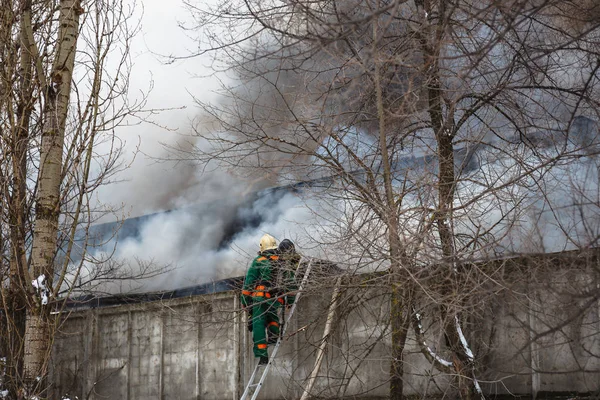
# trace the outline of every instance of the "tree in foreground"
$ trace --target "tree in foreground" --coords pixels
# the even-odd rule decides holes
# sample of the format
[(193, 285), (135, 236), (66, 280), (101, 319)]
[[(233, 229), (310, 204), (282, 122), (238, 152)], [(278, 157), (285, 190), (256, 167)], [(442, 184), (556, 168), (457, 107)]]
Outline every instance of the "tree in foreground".
[(143, 117), (144, 97), (137, 101), (127, 99), (130, 69), (129, 44), (137, 30), (130, 6), (120, 1), (101, 1), (89, 2), (77, 0), (45, 1), (3, 1), (0, 12), (0, 190), (0, 355), (3, 375), (0, 388), (10, 398), (47, 398), (51, 396), (48, 374), (53, 337), (60, 325), (66, 296), (87, 280), (114, 277), (114, 270), (105, 267), (83, 272), (96, 261), (87, 254), (89, 225), (109, 210), (97, 204), (92, 195), (99, 186), (107, 182), (119, 168), (120, 145), (114, 134), (114, 129), (128, 118)]
[[(403, 360), (408, 332), (412, 329), (424, 356), (438, 369), (451, 375), (462, 398), (482, 397), (477, 375), (486, 368), (477, 352), (478, 343), (469, 343), (465, 322), (476, 320), (500, 291), (518, 292), (516, 284), (535, 273), (530, 270), (517, 277), (484, 260), (518, 254), (584, 249), (595, 246), (598, 236), (597, 156), (598, 86), (600, 14), (593, 2), (547, 1), (385, 1), (223, 1), (214, 6), (188, 2), (197, 23), (201, 53), (212, 52), (224, 75), (221, 103), (198, 103), (216, 124), (197, 132), (213, 146), (198, 148), (195, 155), (201, 163), (217, 162), (250, 176), (277, 176), (280, 181), (331, 176), (335, 183), (318, 195), (337, 212), (327, 216), (322, 209), (321, 245), (328, 249), (327, 254), (351, 271), (382, 270), (390, 297), (390, 398), (403, 398)], [(448, 356), (434, 353), (427, 344), (422, 319), (424, 313), (437, 322)]]

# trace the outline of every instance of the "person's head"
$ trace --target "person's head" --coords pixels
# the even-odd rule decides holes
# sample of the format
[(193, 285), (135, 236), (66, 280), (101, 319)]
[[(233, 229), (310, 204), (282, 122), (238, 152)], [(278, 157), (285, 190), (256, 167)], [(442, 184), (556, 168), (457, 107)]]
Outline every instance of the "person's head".
[(278, 251), (283, 254), (290, 253), (295, 253), (295, 247), (293, 243), (289, 239), (286, 239), (282, 240), (278, 247)]
[(260, 252), (263, 252), (269, 250), (277, 249), (277, 242), (275, 238), (268, 234), (265, 234), (261, 237), (259, 245), (260, 249)]

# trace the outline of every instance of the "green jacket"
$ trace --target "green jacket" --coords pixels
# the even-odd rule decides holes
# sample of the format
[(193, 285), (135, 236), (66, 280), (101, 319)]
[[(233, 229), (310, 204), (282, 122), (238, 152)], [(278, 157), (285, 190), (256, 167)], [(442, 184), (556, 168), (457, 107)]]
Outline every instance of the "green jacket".
[[(268, 250), (259, 254), (253, 261), (247, 272), (242, 290), (241, 303), (243, 307), (251, 306), (255, 297), (257, 301), (263, 301), (269, 298), (276, 298), (285, 300), (285, 304), (293, 304), (296, 295), (288, 295), (281, 297), (284, 294), (298, 289), (297, 285), (295, 281), (295, 272), (301, 257), (296, 253), (279, 256), (272, 250)], [(280, 279), (282, 282), (275, 282)]]
[[(266, 300), (266, 295), (271, 288), (273, 279), (273, 267), (272, 262), (278, 262), (278, 257), (274, 251), (267, 250), (259, 254), (253, 261), (247, 272), (242, 290), (241, 301), (242, 306), (245, 307), (252, 305), (253, 297), (259, 297), (258, 301)], [(261, 286), (265, 286), (260, 291), (256, 288)]]

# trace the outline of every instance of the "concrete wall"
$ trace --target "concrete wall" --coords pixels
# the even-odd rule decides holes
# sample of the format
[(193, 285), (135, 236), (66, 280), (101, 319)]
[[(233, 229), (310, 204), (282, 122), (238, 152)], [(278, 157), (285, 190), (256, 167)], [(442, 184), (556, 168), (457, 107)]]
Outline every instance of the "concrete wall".
[[(55, 380), (57, 397), (65, 394), (93, 399), (235, 399), (239, 398), (254, 366), (251, 343), (243, 314), (239, 312), (237, 293), (230, 291), (161, 302), (127, 305), (72, 312), (62, 326), (54, 347), (52, 373)], [(600, 327), (598, 301), (587, 303), (580, 315), (571, 302), (563, 302), (557, 294), (550, 295), (541, 289), (501, 294), (482, 322), (471, 326), (465, 323), (465, 331), (485, 367), (479, 375), (486, 391), (491, 394), (535, 394), (545, 392), (590, 392), (600, 389)], [(389, 297), (379, 288), (361, 290), (361, 296), (354, 295), (355, 288), (342, 293), (342, 305), (335, 321), (336, 330), (331, 335), (322, 369), (313, 391), (316, 397), (351, 397), (374, 398), (387, 396), (390, 359), (390, 332), (387, 323)], [(308, 294), (301, 300), (294, 317), (288, 324), (288, 334), (260, 396), (261, 399), (298, 398), (314, 364), (316, 348), (323, 333), (326, 311), (331, 298), (330, 289)], [(414, 338), (409, 337), (405, 360), (405, 394), (436, 395), (452, 393), (450, 378), (432, 368), (420, 352)], [(428, 328), (429, 345), (444, 356), (443, 341), (433, 321)], [(561, 325), (565, 325), (539, 338), (535, 335), (549, 327)]]
[(237, 298), (229, 292), (218, 296), (211, 296), (209, 303), (203, 297), (173, 300), (166, 303), (161, 302), (95, 309), (72, 313), (60, 329), (60, 334), (55, 343), (53, 354), (53, 373), (59, 395), (68, 394), (82, 398), (102, 399), (106, 398), (127, 399), (219, 399), (236, 397), (240, 386), (239, 361), (240, 349), (239, 314), (230, 311), (237, 308)]

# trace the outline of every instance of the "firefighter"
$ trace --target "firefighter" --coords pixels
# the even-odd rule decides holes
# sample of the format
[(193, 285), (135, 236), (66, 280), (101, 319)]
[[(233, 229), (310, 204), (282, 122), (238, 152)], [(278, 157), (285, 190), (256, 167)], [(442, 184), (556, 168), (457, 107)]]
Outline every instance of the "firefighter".
[(301, 258), (299, 254), (295, 250), (293, 242), (288, 239), (283, 239), (278, 247), (278, 253), (279, 257), (277, 275), (278, 273), (277, 283), (278, 295), (282, 297), (285, 305), (289, 307), (294, 303), (297, 286), (295, 280), (295, 273)]
[(255, 357), (259, 358), (259, 365), (268, 364), (268, 343), (275, 343), (280, 333), (279, 319), (277, 313), (283, 302), (282, 298), (278, 298), (273, 292), (274, 269), (279, 259), (277, 242), (271, 235), (265, 234), (260, 240), (260, 250), (247, 272), (242, 291), (241, 302), (242, 306), (248, 313), (248, 329), (253, 333), (253, 350)]

